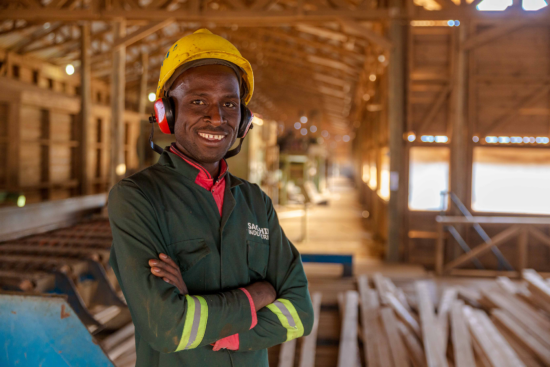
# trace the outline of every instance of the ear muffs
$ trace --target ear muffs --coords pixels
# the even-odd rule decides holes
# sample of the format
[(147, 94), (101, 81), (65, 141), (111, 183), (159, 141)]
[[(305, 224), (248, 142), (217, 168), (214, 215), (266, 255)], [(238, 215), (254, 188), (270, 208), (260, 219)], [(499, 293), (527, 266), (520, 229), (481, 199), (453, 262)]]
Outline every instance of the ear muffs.
[(253, 114), (247, 106), (243, 103), (241, 103), (241, 120), (239, 126), (237, 138), (243, 138), (246, 136), (252, 125), (252, 121), (254, 116)]
[(154, 110), (154, 115), (161, 131), (166, 134), (173, 134), (174, 132), (175, 119), (174, 116), (174, 107), (173, 103), (169, 97), (164, 97), (157, 99), (153, 106)]

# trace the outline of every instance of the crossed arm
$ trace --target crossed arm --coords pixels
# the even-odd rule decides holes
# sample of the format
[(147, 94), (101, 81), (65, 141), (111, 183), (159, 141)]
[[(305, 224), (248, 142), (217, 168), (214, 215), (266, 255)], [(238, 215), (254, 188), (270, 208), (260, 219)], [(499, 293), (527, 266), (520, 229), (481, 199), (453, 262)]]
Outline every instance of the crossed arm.
[[(185, 295), (189, 294), (187, 287), (184, 281), (183, 281), (181, 272), (178, 266), (170, 257), (163, 253), (159, 254), (159, 260), (155, 259), (150, 259), (149, 264), (151, 267), (151, 273), (155, 276), (163, 279), (165, 282), (174, 286), (179, 290), (180, 294)], [(266, 281), (259, 281), (244, 287), (250, 295), (254, 304), (256, 312), (275, 301), (277, 296), (276, 291), (270, 283)]]

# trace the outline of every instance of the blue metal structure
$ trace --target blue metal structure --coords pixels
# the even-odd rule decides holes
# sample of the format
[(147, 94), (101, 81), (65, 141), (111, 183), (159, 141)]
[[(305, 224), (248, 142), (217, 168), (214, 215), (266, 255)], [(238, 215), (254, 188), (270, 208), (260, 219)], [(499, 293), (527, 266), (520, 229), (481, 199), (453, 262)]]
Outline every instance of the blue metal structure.
[(73, 366), (114, 367), (99, 345), (94, 342), (91, 335), (69, 304), (64, 296), (31, 295), (18, 293), (1, 293), (0, 298), (0, 351), (0, 366), (58, 367)]
[(301, 254), (302, 262), (305, 263), (309, 262), (318, 263), (324, 263), (343, 264), (343, 277), (351, 277), (353, 273), (353, 255), (322, 254)]

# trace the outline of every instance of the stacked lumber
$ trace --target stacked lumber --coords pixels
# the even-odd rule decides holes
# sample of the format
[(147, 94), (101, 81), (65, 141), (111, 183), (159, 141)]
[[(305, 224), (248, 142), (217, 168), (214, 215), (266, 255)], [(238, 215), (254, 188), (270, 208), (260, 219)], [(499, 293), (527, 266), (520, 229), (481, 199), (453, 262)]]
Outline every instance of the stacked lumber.
[(339, 295), (339, 302), (342, 318), (338, 367), (504, 367), (550, 367), (550, 281), (543, 278), (533, 270), (524, 270), (520, 282), (501, 277), (486, 283), (478, 289), (460, 286), (447, 286), (437, 290), (433, 281), (425, 280), (415, 281), (407, 294), (389, 279), (377, 274), (371, 277), (359, 276), (357, 284), (358, 291), (348, 291)]

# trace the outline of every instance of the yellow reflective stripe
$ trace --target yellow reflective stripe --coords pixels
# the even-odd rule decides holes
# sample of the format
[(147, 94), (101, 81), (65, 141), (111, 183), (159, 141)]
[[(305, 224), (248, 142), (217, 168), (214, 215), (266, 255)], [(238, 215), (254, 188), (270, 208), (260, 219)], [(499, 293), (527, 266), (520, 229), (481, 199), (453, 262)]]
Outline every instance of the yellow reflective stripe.
[(301, 337), (303, 335), (304, 331), (303, 325), (299, 317), (295, 308), (289, 300), (284, 299), (280, 298), (273, 303), (267, 306), (278, 318), (284, 328), (287, 329), (287, 341)]
[(203, 339), (206, 327), (208, 316), (208, 306), (203, 297), (186, 295), (187, 309), (184, 326), (181, 339), (176, 351), (180, 351), (186, 349), (191, 349), (197, 347)]
[(200, 315), (199, 324), (195, 340), (187, 349), (191, 349), (195, 348), (202, 342), (205, 332), (207, 324), (208, 316), (208, 306), (206, 301), (203, 297), (195, 296), (198, 300), (200, 305)]

